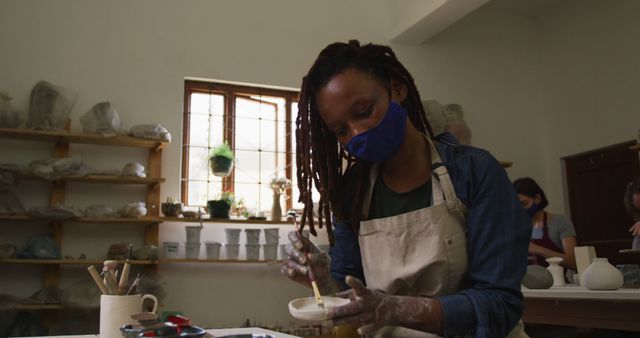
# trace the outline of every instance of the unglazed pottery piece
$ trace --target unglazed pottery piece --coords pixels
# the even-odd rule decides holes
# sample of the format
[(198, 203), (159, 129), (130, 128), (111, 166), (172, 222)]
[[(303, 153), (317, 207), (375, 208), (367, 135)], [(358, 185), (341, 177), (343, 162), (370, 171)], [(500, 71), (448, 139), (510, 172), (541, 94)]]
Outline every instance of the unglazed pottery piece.
[(324, 303), (324, 308), (317, 305), (314, 297), (301, 298), (293, 300), (289, 304), (289, 311), (293, 317), (301, 320), (312, 321), (321, 321), (326, 319), (326, 309), (347, 304), (351, 301), (348, 299), (337, 297), (328, 297), (323, 296), (322, 299)]
[(592, 264), (586, 268), (581, 277), (581, 284), (590, 290), (616, 290), (623, 286), (623, 276), (621, 272), (608, 262), (608, 258), (595, 258)]

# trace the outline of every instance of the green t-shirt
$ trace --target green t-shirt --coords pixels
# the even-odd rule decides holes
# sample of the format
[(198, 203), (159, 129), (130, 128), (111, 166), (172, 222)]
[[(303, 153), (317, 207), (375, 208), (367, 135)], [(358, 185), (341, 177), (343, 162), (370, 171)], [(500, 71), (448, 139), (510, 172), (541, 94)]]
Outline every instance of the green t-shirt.
[(376, 219), (394, 216), (424, 208), (432, 205), (432, 189), (430, 180), (418, 187), (410, 191), (402, 193), (397, 193), (388, 188), (384, 182), (382, 175), (378, 175), (373, 187), (368, 219)]

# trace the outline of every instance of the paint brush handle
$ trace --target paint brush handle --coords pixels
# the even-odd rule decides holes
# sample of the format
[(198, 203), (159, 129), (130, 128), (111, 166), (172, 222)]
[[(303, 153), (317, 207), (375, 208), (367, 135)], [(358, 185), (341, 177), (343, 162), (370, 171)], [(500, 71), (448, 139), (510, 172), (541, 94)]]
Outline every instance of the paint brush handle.
[(100, 290), (102, 294), (108, 294), (108, 291), (97, 270), (94, 265), (90, 265), (88, 268), (88, 272), (89, 272), (92, 278)]
[(118, 295), (118, 287), (116, 282), (115, 275), (112, 271), (105, 271), (104, 277), (106, 282), (107, 288), (110, 295)]
[(130, 268), (130, 260), (132, 257), (132, 250), (133, 246), (131, 243), (129, 247), (129, 252), (123, 268), (122, 270), (122, 274), (121, 274), (118, 286), (118, 290), (120, 294), (124, 294), (125, 291), (127, 291), (127, 287), (128, 283)]

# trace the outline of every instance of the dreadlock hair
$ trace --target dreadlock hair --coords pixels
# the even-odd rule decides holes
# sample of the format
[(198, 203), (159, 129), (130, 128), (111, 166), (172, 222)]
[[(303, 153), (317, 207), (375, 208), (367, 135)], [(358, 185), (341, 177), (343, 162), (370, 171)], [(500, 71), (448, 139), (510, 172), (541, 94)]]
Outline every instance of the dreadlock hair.
[[(391, 79), (407, 87), (407, 96), (401, 104), (407, 111), (409, 119), (417, 130), (428, 135), (434, 135), (427, 120), (414, 79), (407, 70), (398, 60), (394, 52), (387, 46), (370, 44), (362, 45), (356, 40), (352, 40), (347, 43), (333, 43), (323, 49), (303, 80), (298, 105), (298, 115), (296, 119), (296, 132), (297, 150), (296, 155), (298, 188), (300, 195), (299, 202), (305, 204), (301, 220), (301, 229), (308, 223), (311, 234), (316, 235), (312, 195), (314, 185), (320, 194), (320, 198), (317, 208), (319, 228), (326, 227), (330, 243), (333, 245), (332, 224), (332, 211), (336, 221), (345, 221), (345, 215), (350, 214), (351, 226), (357, 234), (362, 216), (363, 196), (368, 186), (368, 178), (372, 163), (351, 156), (340, 146), (336, 137), (320, 117), (315, 96), (334, 76), (352, 68), (373, 76), (391, 91)], [(354, 198), (349, 214), (343, 209), (343, 196), (351, 194), (345, 190), (346, 182), (345, 175), (346, 171), (352, 171), (349, 175), (354, 187)]]

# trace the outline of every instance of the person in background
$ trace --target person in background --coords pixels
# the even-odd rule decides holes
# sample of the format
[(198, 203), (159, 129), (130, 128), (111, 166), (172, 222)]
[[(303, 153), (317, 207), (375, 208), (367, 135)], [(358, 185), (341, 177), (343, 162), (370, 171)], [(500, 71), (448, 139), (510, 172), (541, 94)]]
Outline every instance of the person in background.
[(625, 194), (625, 199), (624, 203), (628, 213), (632, 218), (635, 223), (628, 231), (635, 237), (631, 247), (634, 249), (640, 249), (640, 177), (634, 181), (630, 183), (627, 187)]
[(533, 226), (531, 238), (531, 242), (529, 246), (530, 264), (536, 264), (544, 266), (548, 266), (546, 259), (552, 257), (559, 257), (563, 258), (562, 266), (576, 271), (576, 266), (574, 249), (577, 244), (575, 229), (570, 219), (563, 215), (549, 213), (544, 210), (547, 206), (548, 202), (544, 192), (536, 182), (531, 178), (526, 177), (515, 180), (513, 184), (520, 200), (528, 215), (532, 219)]
[[(321, 292), (326, 295), (350, 288), (349, 296), (353, 301), (345, 305), (327, 309), (327, 316), (334, 325), (356, 325), (361, 335), (381, 337), (411, 337), (458, 336), (527, 338), (520, 320), (523, 308), (521, 280), (526, 270), (526, 253), (531, 231), (531, 225), (503, 168), (488, 151), (460, 144), (448, 133), (434, 136), (425, 114), (414, 80), (389, 47), (351, 41), (347, 43), (334, 43), (323, 49), (302, 82), (296, 125), (298, 187), (304, 207), (302, 222), (315, 235), (317, 226), (326, 228), (332, 247), (328, 256), (295, 232), (289, 233), (288, 258), (280, 269), (285, 276), (308, 287), (310, 268)], [(314, 219), (312, 190), (319, 191), (318, 219)]]

